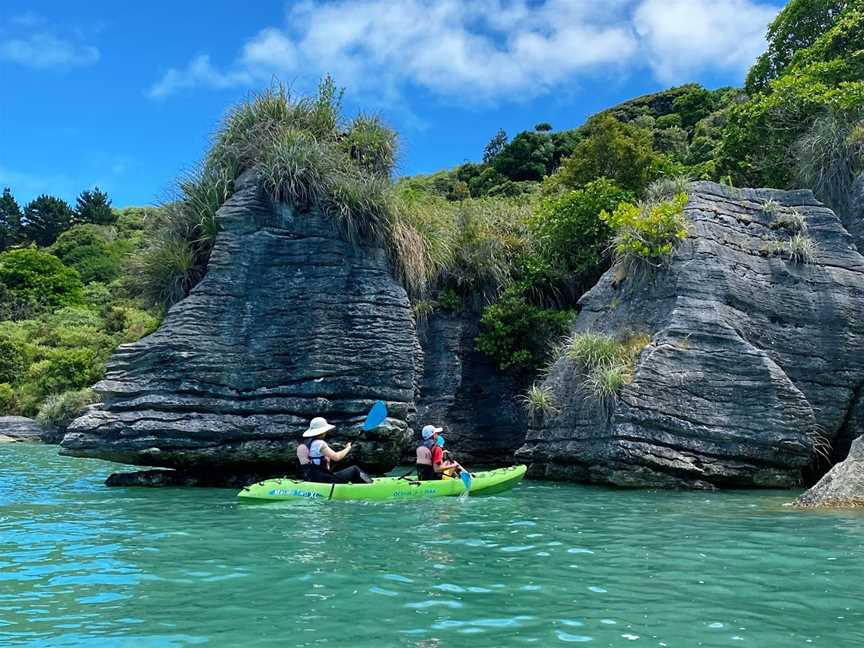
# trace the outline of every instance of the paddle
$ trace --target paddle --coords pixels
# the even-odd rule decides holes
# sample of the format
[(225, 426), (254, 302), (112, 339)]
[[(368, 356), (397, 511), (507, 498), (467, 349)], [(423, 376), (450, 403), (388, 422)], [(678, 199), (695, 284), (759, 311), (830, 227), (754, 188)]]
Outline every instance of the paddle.
[(374, 403), (365, 420), (363, 426), (363, 431), (366, 432), (370, 431), (376, 428), (387, 418), (388, 414), (386, 406), (382, 401), (379, 400)]
[[(453, 457), (449, 450), (447, 453), (459, 469), (460, 471), (460, 476), (465, 488), (465, 492), (470, 491), (472, 480), (470, 473), (457, 461)], [(438, 444), (443, 450), (444, 444), (444, 438), (439, 435)]]

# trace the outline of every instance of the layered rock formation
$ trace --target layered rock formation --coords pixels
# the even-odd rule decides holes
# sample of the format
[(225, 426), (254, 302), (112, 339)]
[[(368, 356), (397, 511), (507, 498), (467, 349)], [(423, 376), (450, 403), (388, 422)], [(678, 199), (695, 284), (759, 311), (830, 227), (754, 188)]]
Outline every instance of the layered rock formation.
[(33, 419), (17, 416), (0, 417), (0, 443), (5, 442), (16, 442), (47, 443), (56, 442), (51, 430), (43, 427)]
[(864, 435), (853, 441), (847, 458), (833, 467), (818, 483), (796, 500), (795, 505), (801, 507), (864, 507)]
[(861, 173), (853, 184), (848, 212), (844, 219), (844, 224), (855, 242), (859, 251), (864, 250), (864, 173)]
[[(349, 458), (373, 470), (387, 470), (396, 463), (406, 439), (420, 376), (420, 358), (408, 296), (391, 275), (385, 250), (368, 242), (348, 243), (331, 220), (315, 213), (298, 213), (286, 204), (273, 204), (250, 172), (237, 181), (235, 193), (216, 214), (220, 227), (206, 275), (188, 297), (171, 308), (160, 328), (145, 339), (119, 347), (109, 362), (106, 378), (94, 387), (103, 400), (71, 424), (60, 448), (63, 454), (106, 459), (122, 463), (173, 468), (205, 478), (208, 483), (237, 474), (285, 474), (293, 464), (297, 440), (312, 416), (324, 416), (338, 427), (333, 439), (359, 441)], [(361, 422), (375, 399), (386, 401), (391, 416), (383, 427), (361, 436)]]
[[(852, 439), (863, 433), (864, 409), (861, 402), (864, 362), (864, 260), (834, 213), (817, 202), (810, 193), (767, 190), (735, 190), (712, 183), (694, 183), (686, 211), (692, 227), (669, 267), (641, 279), (621, 277), (614, 268), (581, 301), (574, 333), (593, 331), (621, 336), (644, 332), (651, 336), (635, 367), (634, 380), (614, 398), (601, 403), (586, 393), (580, 368), (566, 357), (556, 361), (545, 383), (561, 409), (531, 428), (516, 460), (529, 462), (531, 476), (633, 486), (791, 486), (800, 484), (820, 453), (836, 461), (844, 457)], [(767, 253), (768, 245), (789, 240), (781, 216), (794, 217), (796, 212), (804, 217), (814, 247), (811, 262), (798, 263)]]
[(524, 409), (515, 400), (521, 388), (508, 376), (501, 373), (488, 358), (476, 350), (474, 340), (480, 331), (478, 315), (473, 313), (450, 314), (445, 312), (436, 312), (417, 326), (424, 355), (424, 368), (420, 399), (418, 403), (418, 425), (429, 423), (446, 426), (446, 441), (461, 462), (475, 466), (486, 464), (500, 466), (512, 463), (514, 451), (523, 443), (527, 423)]

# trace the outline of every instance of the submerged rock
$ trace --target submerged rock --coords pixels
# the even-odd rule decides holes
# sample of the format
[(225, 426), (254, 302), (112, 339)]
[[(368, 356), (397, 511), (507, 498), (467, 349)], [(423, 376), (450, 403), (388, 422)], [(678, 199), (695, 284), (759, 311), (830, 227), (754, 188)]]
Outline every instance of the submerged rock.
[[(315, 213), (298, 213), (286, 204), (273, 204), (250, 172), (237, 181), (235, 193), (216, 214), (220, 227), (205, 276), (188, 297), (171, 308), (158, 331), (140, 341), (119, 347), (108, 363), (106, 378), (94, 387), (103, 399), (70, 425), (61, 447), (62, 454), (106, 459), (122, 463), (173, 468), (197, 475), (284, 474), (292, 469), (296, 444), (311, 417), (324, 416), (338, 427), (331, 438), (356, 441), (350, 458), (375, 471), (393, 468), (405, 442), (419, 378), (420, 358), (408, 295), (392, 277), (385, 249), (367, 242), (348, 243), (330, 219)], [(373, 401), (385, 400), (391, 416), (378, 430), (362, 435), (360, 426)]]
[[(693, 184), (686, 212), (691, 224), (689, 237), (680, 245), (669, 268), (636, 279), (611, 269), (583, 299), (573, 333), (598, 332), (619, 336), (642, 333), (651, 337), (635, 365), (633, 381), (603, 403), (587, 393), (581, 368), (565, 356), (554, 364), (545, 382), (559, 408), (531, 427), (516, 460), (530, 462), (530, 476), (632, 486), (690, 487), (743, 486), (787, 487), (801, 484), (807, 470), (822, 470), (846, 454), (851, 440), (863, 433), (864, 411), (861, 401), (864, 361), (864, 260), (834, 213), (817, 202), (810, 192), (732, 189), (712, 183)], [(781, 225), (797, 214), (803, 216), (813, 248), (810, 262), (798, 263), (769, 254), (769, 243), (788, 241), (794, 224)], [(818, 466), (820, 452), (827, 458)]]
[(524, 410), (515, 400), (521, 388), (512, 378), (501, 373), (490, 360), (475, 348), (474, 341), (479, 332), (479, 315), (472, 313), (451, 314), (439, 311), (433, 314), (419, 325), (419, 335), (424, 355), (424, 372), (418, 408), (418, 426), (429, 423), (446, 426), (447, 447), (453, 449), (459, 461), (466, 465), (506, 465), (512, 463), (514, 451), (523, 443), (527, 423)]
[(49, 443), (54, 442), (51, 429), (43, 427), (36, 421), (29, 418), (17, 416), (5, 416), (0, 418), (0, 443), (7, 442), (16, 442)]
[(853, 441), (847, 458), (833, 467), (819, 482), (796, 500), (795, 505), (801, 507), (864, 507), (864, 435)]

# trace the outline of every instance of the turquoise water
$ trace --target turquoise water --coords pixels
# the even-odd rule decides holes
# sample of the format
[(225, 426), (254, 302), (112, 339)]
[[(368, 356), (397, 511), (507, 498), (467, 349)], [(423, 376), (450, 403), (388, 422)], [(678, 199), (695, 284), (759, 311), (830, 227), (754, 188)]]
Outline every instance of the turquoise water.
[(396, 646), (477, 648), (534, 645), (714, 647), (864, 646), (864, 515), (855, 513), (804, 513), (782, 506), (795, 495), (787, 492), (706, 493), (638, 492), (527, 482), (503, 497), (388, 504), (319, 503), (240, 505), (229, 490), (107, 489), (101, 483), (114, 466), (101, 462), (60, 458), (52, 447), (0, 445), (0, 646)]

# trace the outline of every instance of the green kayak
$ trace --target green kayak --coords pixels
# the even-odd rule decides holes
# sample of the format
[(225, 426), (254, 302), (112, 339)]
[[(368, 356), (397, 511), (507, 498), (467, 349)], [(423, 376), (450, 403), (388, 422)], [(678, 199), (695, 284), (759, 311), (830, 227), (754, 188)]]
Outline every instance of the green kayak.
[[(291, 500), (314, 499), (388, 501), (462, 495), (466, 488), (461, 479), (418, 481), (406, 478), (384, 477), (375, 478), (372, 484), (330, 484), (307, 482), (285, 478), (267, 480), (248, 486), (238, 493), (239, 498), (254, 500)], [(523, 477), (527, 469), (525, 464), (511, 467), (473, 473), (469, 496), (484, 496), (503, 492), (515, 486)]]

